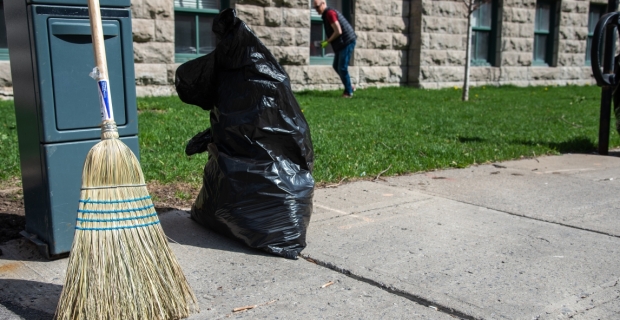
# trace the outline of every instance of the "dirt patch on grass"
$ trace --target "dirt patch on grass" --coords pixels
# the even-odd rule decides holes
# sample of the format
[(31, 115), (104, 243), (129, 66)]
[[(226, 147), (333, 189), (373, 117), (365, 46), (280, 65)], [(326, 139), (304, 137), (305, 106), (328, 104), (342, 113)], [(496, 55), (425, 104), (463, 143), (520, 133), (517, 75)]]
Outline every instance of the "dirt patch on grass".
[[(0, 183), (0, 243), (21, 237), (19, 233), (25, 229), (25, 213), (22, 188), (20, 179), (14, 179)], [(162, 213), (172, 210), (189, 210), (200, 189), (200, 185), (194, 185), (186, 183), (180, 183), (162, 184), (158, 182), (152, 182), (148, 184), (148, 189), (158, 213)]]
[(158, 213), (160, 213), (172, 210), (184, 210), (189, 211), (200, 190), (201, 186), (187, 183), (176, 183), (162, 184), (158, 182), (148, 182), (148, 189)]
[(0, 183), (0, 243), (12, 239), (20, 237), (19, 232), (25, 229), (25, 214), (21, 182), (18, 178)]

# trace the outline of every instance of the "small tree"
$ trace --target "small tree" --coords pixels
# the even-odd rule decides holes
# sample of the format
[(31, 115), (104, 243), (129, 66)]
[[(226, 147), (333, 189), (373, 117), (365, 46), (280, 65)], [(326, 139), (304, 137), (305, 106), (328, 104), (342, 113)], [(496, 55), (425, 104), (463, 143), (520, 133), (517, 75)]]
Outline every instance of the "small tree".
[(493, 0), (462, 0), (466, 8), (467, 12), (467, 25), (466, 48), (466, 59), (464, 80), (462, 100), (467, 102), (469, 98), (469, 79), (471, 60), (472, 20), (473, 14), (476, 10), (480, 8), (483, 4), (491, 2)]

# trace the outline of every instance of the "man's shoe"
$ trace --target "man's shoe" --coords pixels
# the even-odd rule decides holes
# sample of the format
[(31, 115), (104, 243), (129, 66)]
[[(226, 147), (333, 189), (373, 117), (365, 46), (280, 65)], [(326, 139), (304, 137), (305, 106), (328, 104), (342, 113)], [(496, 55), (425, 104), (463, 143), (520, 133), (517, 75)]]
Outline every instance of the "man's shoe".
[(343, 98), (352, 98), (353, 96), (351, 93), (350, 95), (345, 93), (345, 94), (342, 95)]

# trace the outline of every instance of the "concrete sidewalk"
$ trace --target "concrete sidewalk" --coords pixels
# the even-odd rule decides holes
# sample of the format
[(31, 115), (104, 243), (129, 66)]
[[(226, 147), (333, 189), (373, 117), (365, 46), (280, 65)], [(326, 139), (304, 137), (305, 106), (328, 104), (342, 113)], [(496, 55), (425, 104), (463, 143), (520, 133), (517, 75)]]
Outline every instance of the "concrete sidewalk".
[[(159, 217), (174, 250), (199, 300), (201, 311), (189, 319), (249, 318), (286, 319), (306, 318), (387, 319), (425, 318), (430, 319), (620, 319), (620, 158), (579, 154), (546, 157), (389, 178), (375, 182), (362, 181), (316, 190), (314, 214), (308, 232), (308, 246), (302, 253), (303, 259), (292, 261), (254, 251), (199, 226), (183, 210), (166, 213)], [(51, 319), (61, 291), (67, 260), (45, 261), (27, 240), (15, 240), (0, 246), (5, 255), (0, 256), (0, 319)], [(233, 314), (233, 308), (256, 305), (254, 309)]]

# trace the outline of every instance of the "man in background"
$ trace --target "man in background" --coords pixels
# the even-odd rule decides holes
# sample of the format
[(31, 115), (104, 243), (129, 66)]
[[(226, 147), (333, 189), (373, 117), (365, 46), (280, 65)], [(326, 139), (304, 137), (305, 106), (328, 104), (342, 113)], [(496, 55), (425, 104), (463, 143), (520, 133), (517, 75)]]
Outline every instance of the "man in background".
[(352, 26), (341, 13), (334, 9), (327, 7), (325, 0), (314, 0), (314, 8), (322, 18), (327, 39), (321, 42), (321, 47), (324, 48), (330, 43), (335, 53), (333, 67), (340, 77), (345, 88), (342, 97), (351, 98), (354, 90), (349, 76), (348, 67), (351, 56), (356, 43), (356, 35)]

